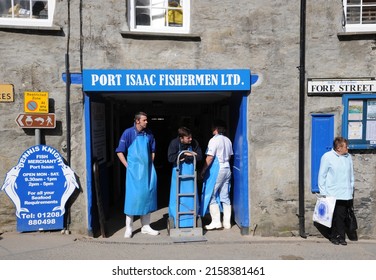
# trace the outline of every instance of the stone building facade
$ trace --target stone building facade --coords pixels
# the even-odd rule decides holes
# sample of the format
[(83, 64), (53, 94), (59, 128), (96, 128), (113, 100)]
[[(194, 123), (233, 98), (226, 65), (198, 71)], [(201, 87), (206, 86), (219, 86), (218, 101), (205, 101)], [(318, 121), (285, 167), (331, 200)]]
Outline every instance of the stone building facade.
[[(47, 0), (44, 11), (51, 23), (33, 23), (34, 17), (14, 25), (8, 18), (17, 19), (17, 15), (9, 11), (9, 6), (1, 6), (0, 31), (0, 84), (14, 86), (14, 101), (0, 103), (2, 118), (0, 125), (0, 181), (4, 181), (7, 172), (16, 165), (21, 154), (36, 143), (38, 135), (43, 144), (55, 147), (68, 162), (79, 180), (80, 189), (69, 202), (70, 231), (95, 235), (98, 225), (92, 165), (99, 148), (104, 150), (100, 169), (104, 209), (106, 220), (122, 215), (124, 174), (114, 153), (119, 137), (124, 129), (131, 125), (135, 111), (147, 111), (151, 120), (150, 126), (156, 134), (158, 148), (156, 163), (159, 181), (158, 197), (161, 208), (166, 207), (171, 169), (166, 162), (168, 142), (176, 135), (176, 128), (182, 124), (190, 126), (204, 151), (210, 136), (210, 121), (217, 116), (225, 119), (229, 125), (230, 138), (235, 142), (240, 138), (245, 152), (234, 156), (241, 164), (242, 192), (235, 185), (232, 195), (244, 203), (233, 210), (241, 213), (237, 223), (242, 234), (252, 234), (266, 236), (319, 235), (312, 223), (312, 213), (316, 198), (312, 190), (315, 162), (313, 144), (318, 138), (313, 129), (317, 117), (327, 116), (333, 127), (329, 134), (348, 136), (346, 96), (367, 96), (368, 100), (373, 101), (376, 54), (375, 38), (376, 30), (352, 31), (349, 19), (344, 25), (344, 1), (315, 1), (307, 3), (305, 11), (306, 18), (303, 33), (301, 18), (301, 0), (278, 1), (183, 0), (175, 10), (183, 11), (184, 17), (170, 25), (165, 1), (151, 1), (159, 7), (158, 13), (164, 15), (159, 27), (148, 29), (148, 23), (137, 20), (138, 7), (145, 8), (148, 1), (111, 0), (107, 1)], [(235, 89), (167, 91), (133, 90), (86, 89), (84, 83), (92, 69), (108, 74), (108, 69), (153, 75), (164, 70), (171, 72), (205, 70), (213, 71), (234, 70), (250, 70), (249, 90), (239, 92)], [(375, 197), (376, 167), (375, 138), (369, 140), (355, 141), (350, 151), (355, 165), (355, 211), (359, 221), (359, 238), (376, 238)], [(20, 127), (16, 120), (19, 114), (24, 112), (24, 92), (48, 92), (49, 112), (56, 114), (56, 128), (36, 130)], [(0, 231), (16, 231), (15, 207), (5, 193), (0, 191)], [(100, 144), (93, 143), (94, 112), (97, 104), (102, 111), (104, 130)], [(351, 83), (358, 86), (370, 82), (370, 88), (350, 89), (341, 93), (322, 90), (326, 85)], [(308, 86), (314, 81), (321, 87), (315, 91)], [(367, 106), (371, 113), (374, 109), (370, 101)], [(67, 73), (72, 83), (66, 84)], [(302, 49), (302, 34), (305, 38)]]

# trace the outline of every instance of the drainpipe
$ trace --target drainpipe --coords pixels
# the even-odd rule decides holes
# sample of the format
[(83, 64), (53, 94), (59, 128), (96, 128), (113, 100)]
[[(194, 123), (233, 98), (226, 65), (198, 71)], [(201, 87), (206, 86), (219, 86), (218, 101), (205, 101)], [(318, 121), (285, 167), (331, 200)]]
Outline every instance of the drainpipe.
[(67, 52), (65, 56), (66, 72), (66, 127), (67, 133), (66, 137), (67, 147), (67, 162), (70, 167), (71, 161), (71, 146), (70, 142), (71, 134), (71, 125), (70, 106), (70, 85), (71, 83), (69, 65), (69, 55)]
[(305, 212), (304, 199), (304, 189), (305, 191), (304, 182), (304, 154), (305, 150), (304, 145), (304, 130), (305, 98), (305, 39), (306, 17), (306, 0), (301, 0), (300, 23), (300, 61), (299, 70), (300, 74), (299, 85), (299, 97), (300, 95), (299, 104), (299, 212), (298, 216), (299, 220), (299, 233), (302, 238), (307, 238), (305, 231), (305, 220), (304, 216)]
[[(69, 167), (71, 164), (71, 144), (70, 140), (71, 136), (71, 126), (70, 103), (70, 90), (71, 82), (69, 61), (70, 35), (70, 0), (67, 1), (68, 16), (67, 14), (68, 19), (67, 26), (68, 24), (67, 31), (67, 41), (65, 58), (66, 80), (66, 133), (67, 155), (67, 163)], [(69, 234), (69, 228), (71, 221), (71, 217), (70, 208), (69, 206), (66, 213), (67, 217), (66, 222), (66, 229), (64, 229), (65, 233)]]

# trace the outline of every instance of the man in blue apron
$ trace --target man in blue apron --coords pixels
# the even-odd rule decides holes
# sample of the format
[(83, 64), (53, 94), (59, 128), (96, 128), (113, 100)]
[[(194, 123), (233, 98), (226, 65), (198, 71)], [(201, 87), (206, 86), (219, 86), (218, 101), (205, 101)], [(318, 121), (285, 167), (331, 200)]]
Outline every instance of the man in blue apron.
[[(191, 151), (180, 155), (179, 160), (180, 175), (194, 175), (195, 172), (194, 167), (194, 155), (196, 158), (196, 163), (202, 160), (202, 151), (197, 140), (193, 139), (190, 129), (186, 127), (180, 127), (178, 130), (178, 136), (171, 141), (168, 148), (168, 161), (173, 164), (171, 179), (169, 207), (169, 216), (173, 218), (176, 228), (178, 224), (176, 217), (177, 203), (177, 190), (180, 194), (198, 192), (194, 183), (194, 178), (186, 178), (179, 181), (179, 190), (177, 187), (177, 158), (182, 151)], [(193, 211), (194, 203), (193, 197), (180, 197), (178, 202), (179, 206), (179, 212), (188, 212)], [(188, 215), (181, 215), (179, 219), (179, 227), (193, 227), (193, 215), (186, 214)]]
[(157, 209), (157, 177), (153, 162), (155, 154), (155, 139), (151, 131), (147, 128), (147, 113), (140, 112), (135, 115), (134, 126), (129, 128), (124, 131), (120, 139), (116, 152), (121, 162), (126, 167), (125, 198), (124, 212), (126, 215), (126, 227), (124, 237), (131, 238), (133, 230), (133, 219), (134, 215), (140, 216), (142, 226), (141, 233), (153, 235), (157, 235), (160, 233), (150, 227), (150, 214)]
[(200, 215), (203, 216), (207, 213), (208, 206), (211, 217), (211, 223), (204, 228), (208, 230), (222, 229), (222, 226), (220, 208), (223, 208), (223, 226), (226, 230), (231, 228), (231, 204), (229, 195), (231, 184), (231, 177), (232, 173), (230, 167), (230, 159), (233, 154), (232, 143), (230, 139), (224, 135), (225, 131), (225, 124), (221, 121), (215, 121), (212, 127), (213, 136), (209, 141), (206, 153), (206, 158), (201, 173), (201, 177), (204, 178), (201, 202)]

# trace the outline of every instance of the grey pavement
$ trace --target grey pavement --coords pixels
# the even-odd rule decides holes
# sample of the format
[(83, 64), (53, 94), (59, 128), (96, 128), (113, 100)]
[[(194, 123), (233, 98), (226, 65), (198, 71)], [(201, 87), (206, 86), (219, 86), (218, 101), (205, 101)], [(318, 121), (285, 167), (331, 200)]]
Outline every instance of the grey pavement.
[[(100, 237), (96, 238), (83, 235), (71, 234), (63, 234), (59, 232), (30, 232), (26, 233), (10, 232), (5, 232), (0, 235), (0, 260), (7, 260), (205, 260), (335, 260), (376, 260), (376, 240), (348, 241), (348, 246), (333, 245), (326, 238), (310, 236), (303, 238), (299, 236), (285, 237), (264, 237), (249, 235), (241, 235), (239, 228), (234, 225), (231, 230), (211, 231), (204, 231), (202, 237), (203, 241), (191, 242), (177, 242), (169, 235), (165, 227), (160, 229), (160, 235), (154, 236), (143, 234), (139, 231), (141, 225), (138, 219), (134, 224), (135, 233), (132, 239), (123, 238), (124, 228), (120, 227), (107, 238)], [(160, 219), (165, 215), (166, 209), (162, 209), (152, 214), (153, 220)]]

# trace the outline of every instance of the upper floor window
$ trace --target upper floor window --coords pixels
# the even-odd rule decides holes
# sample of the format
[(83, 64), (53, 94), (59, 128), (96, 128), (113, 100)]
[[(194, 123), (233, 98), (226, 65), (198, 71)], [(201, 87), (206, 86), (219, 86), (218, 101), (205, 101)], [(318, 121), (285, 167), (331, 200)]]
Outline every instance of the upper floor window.
[(190, 17), (190, 0), (130, 0), (129, 10), (130, 28), (131, 31), (149, 32), (178, 33), (189, 33)]
[(17, 26), (52, 26), (52, 23), (55, 6), (55, 0), (45, 0), (41, 1), (33, 0), (0, 0), (0, 25)]
[(376, 31), (376, 0), (343, 0), (344, 10), (344, 18), (345, 16), (344, 27), (346, 32), (359, 32), (363, 31), (366, 32), (372, 31)]

